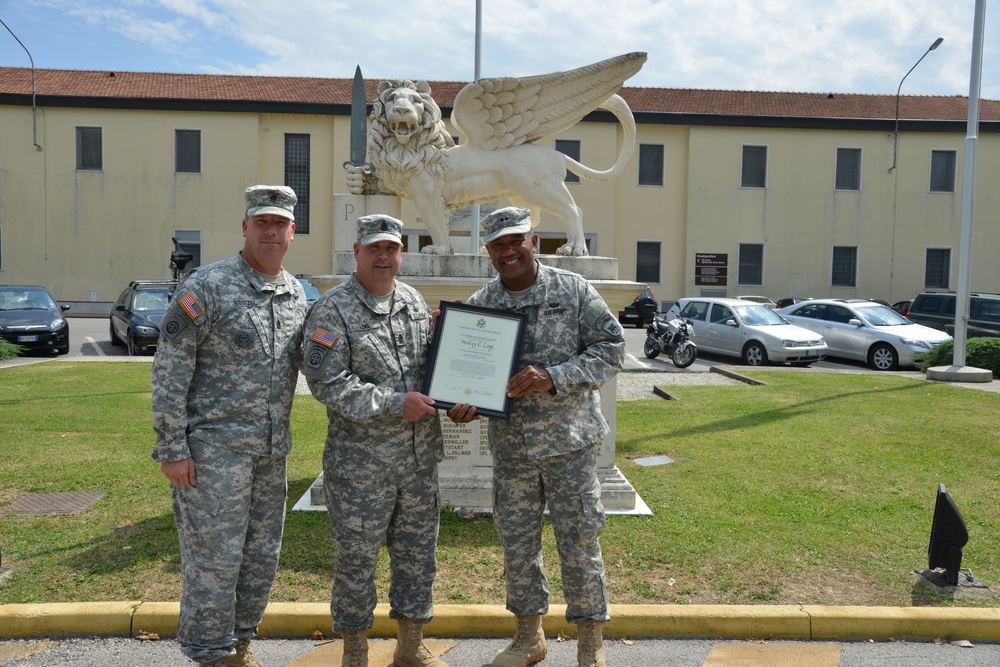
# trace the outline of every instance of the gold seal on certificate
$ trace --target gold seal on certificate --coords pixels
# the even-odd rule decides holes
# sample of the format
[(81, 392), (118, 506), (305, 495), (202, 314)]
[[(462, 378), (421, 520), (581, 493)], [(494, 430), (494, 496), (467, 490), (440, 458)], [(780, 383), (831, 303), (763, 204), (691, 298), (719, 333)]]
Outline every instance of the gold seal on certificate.
[(436, 407), (447, 410), (459, 403), (467, 403), (476, 407), (477, 413), (485, 416), (507, 418), (510, 412), (510, 401), (506, 393), (507, 381), (517, 372), (526, 316), (521, 314), (442, 300), (436, 326), (429, 367), (424, 383), (423, 393), (434, 400)]

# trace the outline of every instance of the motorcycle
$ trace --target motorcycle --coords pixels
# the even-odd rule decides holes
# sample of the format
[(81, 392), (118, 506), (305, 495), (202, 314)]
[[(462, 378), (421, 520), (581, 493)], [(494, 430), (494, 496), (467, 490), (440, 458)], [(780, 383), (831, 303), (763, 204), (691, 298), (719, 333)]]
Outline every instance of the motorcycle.
[(681, 318), (676, 318), (669, 321), (656, 316), (647, 328), (647, 336), (644, 346), (644, 353), (647, 358), (654, 359), (661, 353), (669, 354), (675, 366), (679, 368), (686, 368), (695, 362), (697, 355), (697, 348), (694, 342), (690, 340), (692, 333), (691, 323)]

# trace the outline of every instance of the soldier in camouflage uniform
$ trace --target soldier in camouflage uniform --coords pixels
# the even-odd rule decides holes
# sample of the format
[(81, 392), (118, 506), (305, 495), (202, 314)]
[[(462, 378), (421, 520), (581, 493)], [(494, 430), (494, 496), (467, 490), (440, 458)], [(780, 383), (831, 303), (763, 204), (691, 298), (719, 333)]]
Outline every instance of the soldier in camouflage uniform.
[(282, 259), (294, 235), (295, 194), (285, 186), (254, 186), (246, 190), (247, 211), (242, 223), (245, 243), (241, 254), (191, 271), (177, 288), (161, 326), (161, 336), (152, 369), (152, 411), (157, 443), (152, 455), (170, 481), (182, 561), (182, 598), (177, 638), (185, 655), (199, 664), (221, 667), (260, 667), (249, 648), (265, 609), (278, 564), (286, 503), (286, 457), (292, 445), (289, 418), (301, 360), (302, 329), (307, 303), (300, 283), (282, 267)]
[(424, 646), (421, 626), (433, 617), (433, 582), (436, 571), (435, 551), (439, 524), (438, 464), (443, 454), (443, 434), (433, 400), (419, 392), (427, 363), (434, 317), (417, 290), (394, 279), (402, 260), (402, 223), (388, 215), (359, 217), (354, 252), (358, 267), (352, 278), (323, 294), (311, 308), (305, 327), (303, 371), (313, 396), (327, 407), (329, 426), (323, 458), (324, 488), (332, 538), (336, 546), (331, 601), (333, 629), (344, 637), (343, 667), (367, 666), (367, 629), (373, 625), (377, 597), (374, 574), (383, 538), (390, 554), (391, 579), (389, 592), (390, 616), (398, 622), (398, 638), (393, 664), (399, 667), (448, 667)]
[[(621, 327), (595, 289), (578, 274), (538, 264), (534, 257), (538, 246), (527, 209), (510, 207), (491, 212), (482, 222), (486, 247), (499, 276), (475, 292), (467, 303), (528, 315), (520, 360), (522, 367), (509, 381), (506, 393), (513, 398), (509, 419), (489, 419), (489, 443), (493, 456), (493, 506), (495, 523), (504, 550), (508, 610), (517, 615), (517, 633), (512, 644), (493, 661), (493, 667), (522, 667), (544, 659), (547, 650), (540, 618), (548, 611), (548, 585), (542, 562), (543, 510), (548, 506), (561, 563), (567, 622), (579, 625), (578, 665), (589, 667), (605, 665), (601, 626), (609, 620), (604, 569), (599, 539), (605, 522), (596, 470), (597, 445), (610, 431), (601, 411), (598, 388), (623, 368), (624, 344)], [(475, 418), (475, 409), (463, 404), (448, 412), (455, 422), (465, 422)]]

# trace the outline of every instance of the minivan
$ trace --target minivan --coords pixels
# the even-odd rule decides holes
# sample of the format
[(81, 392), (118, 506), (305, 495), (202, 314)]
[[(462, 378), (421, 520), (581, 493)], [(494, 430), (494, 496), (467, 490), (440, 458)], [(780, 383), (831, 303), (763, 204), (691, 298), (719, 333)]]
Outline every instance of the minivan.
[[(952, 292), (924, 292), (917, 295), (910, 306), (909, 317), (914, 322), (954, 334), (956, 294)], [(1000, 337), (1000, 294), (986, 293), (971, 293), (967, 337)]]

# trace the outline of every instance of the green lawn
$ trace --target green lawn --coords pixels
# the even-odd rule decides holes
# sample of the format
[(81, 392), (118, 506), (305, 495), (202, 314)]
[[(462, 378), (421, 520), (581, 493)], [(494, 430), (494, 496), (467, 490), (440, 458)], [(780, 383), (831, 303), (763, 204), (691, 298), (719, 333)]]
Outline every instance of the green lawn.
[[(765, 381), (766, 386), (671, 387), (677, 401), (618, 402), (618, 465), (655, 514), (650, 517), (610, 516), (602, 539), (612, 603), (787, 604), (967, 604), (1000, 606), (994, 598), (954, 601), (935, 598), (914, 582), (911, 571), (925, 567), (932, 507), (938, 483), (945, 483), (965, 518), (971, 537), (962, 563), (993, 588), (1000, 586), (1000, 437), (997, 433), (1000, 395), (887, 375), (818, 374), (781, 370), (753, 370), (746, 374)], [(106, 491), (108, 495), (79, 516), (0, 516), (0, 547), (9, 576), (0, 581), (0, 603), (102, 600), (176, 600), (179, 596), (179, 558), (167, 483), (149, 456), (154, 440), (149, 417), (150, 389), (148, 364), (51, 362), (0, 370), (0, 509), (28, 492)], [(502, 555), (488, 514), (469, 522), (446, 513), (442, 518), (436, 598), (439, 603), (503, 603)], [(325, 512), (289, 512), (281, 563), (272, 600), (327, 602), (333, 551)], [(310, 396), (299, 396), (293, 411), (295, 447), (289, 461), (290, 508), (320, 473), (326, 413)], [(555, 603), (562, 600), (558, 563), (550, 528), (544, 544)], [(676, 463), (655, 467), (637, 466), (632, 458), (668, 454)], [(382, 601), (387, 587), (387, 557), (383, 554), (378, 573)]]

